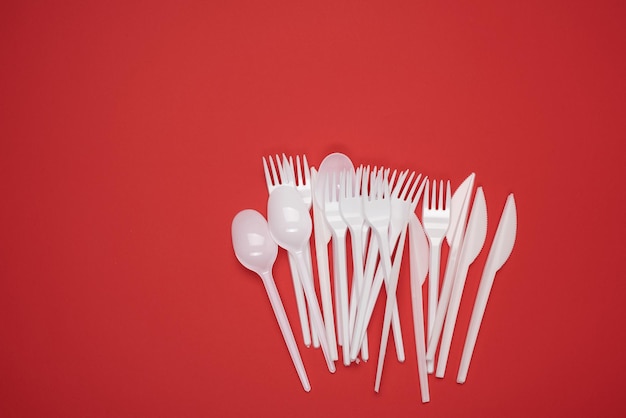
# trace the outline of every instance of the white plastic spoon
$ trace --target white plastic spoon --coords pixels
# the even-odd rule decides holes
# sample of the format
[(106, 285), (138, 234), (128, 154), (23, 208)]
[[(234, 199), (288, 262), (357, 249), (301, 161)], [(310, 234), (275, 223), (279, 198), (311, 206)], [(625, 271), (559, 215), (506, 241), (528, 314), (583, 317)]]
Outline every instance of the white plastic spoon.
[(261, 277), (265, 287), (275, 315), (295, 368), (305, 391), (309, 392), (311, 388), (297, 345), (272, 275), (272, 268), (277, 256), (278, 248), (276, 244), (271, 238), (266, 220), (260, 213), (254, 210), (248, 209), (240, 212), (236, 215), (232, 222), (231, 230), (233, 247), (237, 258), (243, 266), (256, 273)]
[(312, 221), (308, 210), (297, 190), (289, 186), (279, 186), (271, 192), (268, 201), (268, 221), (270, 233), (276, 243), (294, 256), (311, 315), (312, 324), (319, 338), (322, 349), (329, 371), (335, 373), (335, 367), (326, 337), (324, 326), (311, 275), (306, 263), (306, 251), (312, 231)]

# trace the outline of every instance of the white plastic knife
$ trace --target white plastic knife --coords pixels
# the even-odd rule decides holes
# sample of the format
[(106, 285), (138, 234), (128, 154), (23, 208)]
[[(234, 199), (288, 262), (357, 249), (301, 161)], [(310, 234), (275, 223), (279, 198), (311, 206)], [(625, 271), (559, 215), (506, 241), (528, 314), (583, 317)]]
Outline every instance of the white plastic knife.
[(435, 376), (443, 379), (444, 375), (455, 325), (460, 305), (462, 295), (469, 267), (479, 254), (484, 244), (487, 230), (487, 212), (485, 199), (482, 187), (478, 187), (477, 190), (463, 243), (458, 266), (455, 277), (451, 296), (446, 316)]
[(492, 243), (482, 275), (467, 334), (457, 378), (457, 383), (465, 383), (471, 359), (484, 313), (486, 308), (487, 301), (497, 272), (508, 259), (511, 253), (515, 242), (517, 227), (517, 213), (514, 195), (510, 194), (507, 199), (494, 239)]

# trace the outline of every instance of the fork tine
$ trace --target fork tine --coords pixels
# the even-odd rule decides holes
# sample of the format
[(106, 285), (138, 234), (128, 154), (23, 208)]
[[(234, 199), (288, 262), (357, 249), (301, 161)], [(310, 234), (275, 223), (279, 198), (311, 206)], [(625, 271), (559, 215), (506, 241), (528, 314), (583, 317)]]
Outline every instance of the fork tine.
[(329, 202), (330, 200), (330, 183), (331, 181), (330, 176), (327, 176), (326, 178), (324, 190), (324, 200), (325, 202)]
[(443, 185), (443, 180), (440, 180), (439, 191), (439, 199), (437, 207), (439, 210), (443, 210), (443, 204), (444, 206), (443, 197), (444, 190)]
[[(276, 154), (275, 157), (275, 167), (277, 170), (279, 177), (275, 176), (277, 185), (284, 184), (285, 182), (285, 174), (284, 167), (287, 163), (286, 158), (283, 153), (283, 162), (281, 162), (281, 160), (278, 154)], [(271, 155), (270, 157), (270, 162), (274, 167), (274, 163), (271, 159)], [(276, 173), (275, 170), (274, 173)]]
[(297, 156), (296, 157), (296, 164), (297, 180), (296, 185), (300, 186), (303, 185), (302, 169), (299, 155)]
[[(394, 184), (397, 172), (398, 171), (394, 169), (394, 170), (391, 177), (390, 182), (390, 184)], [(400, 181), (400, 177), (398, 180), (398, 184)]]
[(370, 185), (370, 200), (372, 200), (377, 197), (379, 189), (379, 175), (378, 168), (376, 167), (375, 166), (371, 174)]
[(372, 200), (376, 194), (377, 188), (376, 177), (377, 179), (377, 170), (378, 170), (376, 166), (375, 166), (371, 168), (373, 169), (370, 173), (370, 185), (369, 190), (367, 196), (369, 200)]
[(279, 177), (277, 173), (276, 166), (273, 159), (272, 158), (271, 154), (268, 158), (271, 171), (274, 181), (273, 183), (275, 186), (279, 184)]
[(305, 183), (303, 184), (308, 185), (309, 185), (311, 181), (310, 176), (310, 170), (306, 156), (306, 155), (303, 154), (304, 173)]
[[(415, 175), (415, 172), (413, 171), (404, 185), (400, 193), (400, 199), (402, 200), (406, 200), (409, 188)], [(408, 169), (407, 171), (404, 173), (408, 173)]]
[(268, 191), (270, 191), (273, 185), (272, 183), (272, 179), (270, 175), (268, 167), (266, 158), (264, 156), (263, 159), (263, 166), (266, 184), (268, 189)]
[(425, 192), (424, 191), (423, 204), (423, 210), (427, 210), (430, 208), (429, 205), (429, 200), (430, 184), (430, 180), (426, 179)]
[[(418, 189), (413, 196), (411, 200), (411, 212), (414, 212), (417, 205), (422, 194), (427, 181), (427, 177), (425, 177), (420, 183), (420, 180), (422, 176), (420, 173), (415, 181), (414, 186), (414, 187), (419, 184), (419, 188)], [(411, 196), (413, 192), (413, 190), (412, 190), (409, 196)]]
[(296, 181), (294, 169), (293, 157), (289, 156), (288, 164), (287, 161), (285, 164), (286, 170), (285, 170), (288, 177), (287, 181), (291, 182), (294, 186), (296, 185)]
[(354, 188), (353, 186), (354, 193), (354, 197), (360, 196), (361, 188), (361, 179), (363, 168), (362, 164), (361, 166), (360, 165), (356, 170), (355, 175)]
[(447, 184), (446, 199), (445, 206), (444, 210), (445, 208), (447, 210), (451, 208), (451, 193), (450, 182), (448, 179)]
[(390, 192), (390, 184), (388, 180), (389, 173), (391, 168), (387, 168), (384, 172), (382, 178), (382, 194), (381, 198), (389, 198)]
[(368, 197), (369, 195), (368, 185), (369, 185), (370, 170), (370, 166), (368, 165), (364, 170), (362, 174), (361, 191), (362, 196)]
[[(417, 187), (420, 183), (420, 180), (422, 176), (423, 175), (419, 174), (418, 175), (413, 182), (411, 188), (407, 195), (407, 200), (409, 200), (413, 202), (415, 198), (415, 194), (414, 194)], [(414, 176), (415, 172), (413, 172), (411, 176), (411, 180)]]
[(433, 210), (437, 208), (437, 182), (438, 181), (434, 180), (432, 182), (432, 186), (430, 206), (429, 209), (433, 209)]
[[(399, 197), (401, 190), (403, 187), (406, 177), (408, 173), (408, 170), (401, 172), (396, 183), (395, 184), (391, 193), (393, 197)], [(392, 178), (392, 179), (389, 184), (393, 184), (393, 176)], [(395, 175), (395, 171), (394, 169), (394, 173)]]
[(346, 193), (346, 177), (345, 172), (343, 169), (339, 174), (339, 190), (338, 200), (340, 201), (345, 197)]

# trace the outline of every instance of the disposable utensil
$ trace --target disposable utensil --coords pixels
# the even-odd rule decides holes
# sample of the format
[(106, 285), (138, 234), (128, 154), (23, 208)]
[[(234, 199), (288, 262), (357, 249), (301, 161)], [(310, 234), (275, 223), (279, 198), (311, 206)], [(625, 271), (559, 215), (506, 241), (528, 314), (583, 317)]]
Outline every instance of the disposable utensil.
[[(386, 277), (391, 277), (392, 271), (392, 266), (388, 232), (391, 215), (391, 206), (389, 194), (389, 180), (388, 182), (389, 169), (375, 168), (370, 171), (368, 166), (365, 171), (369, 173), (369, 190), (365, 186), (364, 191), (363, 205), (365, 217), (367, 222), (371, 228), (372, 234), (372, 242), (375, 238), (376, 246), (370, 245), (368, 252), (368, 264), (370, 266), (372, 254), (375, 258), (374, 249), (380, 256), (380, 260)], [(365, 288), (359, 304), (361, 310), (357, 313), (357, 317), (353, 337), (354, 344), (350, 354), (352, 358), (356, 358), (358, 348), (363, 340), (366, 329), (365, 325), (368, 297), (370, 290), (367, 288), (369, 284), (369, 280), (365, 280)], [(362, 181), (367, 181), (366, 177)], [(369, 270), (366, 266), (366, 272)]]
[[(405, 244), (405, 240), (410, 214), (413, 213), (421, 196), (425, 182), (422, 183), (416, 194), (415, 192), (421, 176), (421, 174), (411, 187), (412, 174), (399, 196), (392, 197), (392, 225), (395, 225), (396, 230), (400, 230), (400, 236), (395, 256), (398, 263), (401, 261)], [(387, 289), (387, 296), (380, 347), (375, 384), (375, 391), (378, 392), (380, 387), (390, 325), (392, 318), (392, 313), (395, 307), (397, 313), (396, 295), (399, 273), (399, 269), (394, 266), (394, 270), (389, 282)], [(396, 210), (394, 214), (394, 206)]]
[[(337, 183), (334, 187), (339, 188), (339, 175), (342, 171), (347, 170), (354, 172), (354, 166), (349, 157), (341, 153), (332, 153), (325, 157), (322, 161), (319, 167), (315, 184), (313, 197), (317, 204), (322, 210), (324, 207), (324, 202), (325, 188), (328, 182), (328, 177), (334, 174)], [(339, 305), (339, 298), (338, 281), (334, 279), (335, 306), (337, 317), (337, 344), (343, 345), (342, 337), (343, 333), (341, 327), (342, 322), (341, 317), (341, 308)], [(322, 299), (322, 303), (326, 312), (328, 306), (332, 306), (332, 301), (329, 299)], [(323, 271), (324, 273), (328, 271), (328, 261), (326, 265), (318, 266), (318, 272)], [(330, 239), (330, 230), (328, 227), (326, 245)], [(321, 281), (327, 279), (320, 274), (320, 284), (326, 286)], [(338, 358), (335, 345), (334, 358)], [(328, 259), (327, 246), (326, 251), (325, 258)], [(328, 274), (328, 280), (330, 280), (330, 274)], [(321, 260), (318, 255), (318, 262)], [(321, 291), (323, 297), (325, 293)]]
[(238, 213), (232, 221), (231, 230), (233, 247), (237, 258), (243, 266), (256, 273), (261, 277), (265, 287), (276, 318), (298, 376), (305, 391), (309, 392), (311, 387), (286, 314), (272, 275), (272, 268), (277, 256), (278, 248), (276, 244), (271, 238), (266, 220), (259, 212), (249, 209)]
[[(340, 328), (342, 337), (342, 355), (343, 363), (346, 367), (350, 365), (349, 305), (346, 244), (347, 225), (340, 212), (339, 203), (339, 195), (340, 191), (335, 187), (337, 180), (334, 173), (328, 179), (324, 202), (324, 208), (326, 220), (331, 229), (334, 267), (334, 279), (337, 284), (336, 289), (338, 289), (339, 295), (337, 307), (339, 311), (338, 320), (341, 324)], [(352, 173), (348, 173), (344, 171), (341, 176), (347, 175), (352, 176)]]
[[(313, 202), (313, 213), (317, 271), (318, 275), (322, 305), (323, 317), (327, 340), (330, 348), (331, 356), (334, 361), (338, 360), (338, 356), (337, 343), (335, 335), (335, 324), (332, 300), (328, 254), (328, 244), (332, 236), (330, 229), (325, 218), (323, 206), (314, 197)], [(316, 191), (317, 179), (317, 172), (315, 168), (311, 168), (311, 178), (312, 188)]]
[[(363, 211), (363, 207), (361, 191), (362, 177), (364, 169), (361, 165), (356, 170), (355, 176), (346, 175), (348, 172), (342, 172), (340, 179), (339, 207), (341, 216), (348, 227), (350, 233), (352, 249), (353, 271), (353, 283), (351, 297), (349, 304), (348, 336), (351, 336), (356, 318), (356, 312), (358, 297), (363, 291), (364, 247), (363, 239), (365, 220)], [(365, 336), (361, 348), (361, 356), (364, 361), (368, 360), (369, 356), (367, 336)]]
[[(283, 153), (283, 158), (282, 169), (285, 176), (286, 177), (291, 180), (289, 184), (296, 188), (300, 194), (308, 210), (310, 211), (312, 206), (312, 187), (310, 170), (307, 159), (305, 154), (302, 157), (302, 163), (299, 155), (297, 155), (294, 163), (294, 159), (291, 155), (289, 158)], [(307, 246), (306, 251), (306, 256), (307, 266), (309, 269), (311, 277), (313, 277), (312, 262), (310, 250), (310, 246)], [(314, 348), (319, 348), (319, 340), (315, 330), (310, 330)]]
[(440, 181), (439, 192), (439, 197), (437, 200), (437, 183), (434, 179), (432, 182), (432, 197), (429, 197), (429, 186), (430, 182), (427, 181), (425, 194), (423, 201), (423, 212), (422, 217), (424, 228), (430, 243), (430, 256), (429, 273), (428, 296), (428, 336), (431, 337), (435, 319), (438, 298), (440, 255), (442, 241), (445, 236), (449, 226), (450, 220), (451, 193), (449, 180), (447, 183), (445, 201), (443, 195), (444, 191), (443, 186), (443, 181)]
[(461, 184), (453, 194), (451, 202), (451, 209), (450, 224), (446, 236), (446, 240), (450, 246), (445, 273), (438, 300), (435, 318), (432, 331), (428, 336), (427, 350), (428, 354), (427, 359), (428, 369), (429, 373), (434, 372), (434, 355), (442, 333), (445, 318), (452, 290), (453, 283), (457, 268), (458, 262), (458, 258), (462, 245), (471, 199), (475, 176), (472, 172)]
[[(389, 283), (392, 278), (385, 275), (381, 263), (375, 270), (375, 262), (379, 251), (377, 235), (373, 233), (370, 242), (364, 276), (364, 287), (358, 305), (355, 327), (352, 338), (358, 342), (364, 338), (374, 307), (384, 281), (389, 292)], [(396, 246), (401, 231), (404, 217), (408, 220), (409, 208), (405, 207), (399, 196), (404, 186), (402, 193), (404, 199), (410, 185), (410, 181), (404, 184), (408, 170), (400, 174), (395, 182), (397, 171), (394, 171), (387, 187), (391, 188), (389, 227), (389, 251)], [(394, 339), (398, 361), (403, 362), (405, 358), (404, 348), (398, 310), (395, 304), (392, 313), (392, 323)], [(392, 276), (398, 277), (403, 248), (396, 252), (392, 265)], [(356, 359), (357, 353), (353, 346), (351, 350), (351, 359)], [(364, 196), (368, 195), (366, 178), (364, 178)], [(413, 197), (414, 187), (408, 195)], [(414, 185), (420, 182), (418, 178)], [(420, 196), (422, 191), (423, 185), (419, 192)], [(365, 170), (369, 172), (369, 167)]]
[(478, 187), (477, 190), (464, 239), (457, 270), (454, 281), (450, 302), (448, 306), (436, 370), (436, 377), (443, 378), (444, 376), (452, 338), (464, 287), (469, 267), (481, 251), (485, 241), (487, 228), (487, 212), (485, 199), (482, 187)]
[[(309, 326), (309, 322), (303, 288), (298, 275), (294, 257), (290, 254), (288, 256), (296, 302), (304, 344), (308, 348), (311, 344), (311, 334)], [(285, 172), (278, 156), (276, 156), (276, 165), (271, 155), (267, 160), (263, 156), (263, 165), (268, 194), (272, 192), (277, 187), (281, 185), (291, 185), (296, 188), (295, 181)]]
[(467, 334), (457, 378), (457, 383), (465, 383), (471, 359), (490, 292), (497, 272), (508, 259), (511, 253), (515, 242), (517, 227), (517, 215), (515, 199), (513, 194), (510, 194), (507, 199), (494, 239), (492, 243), (482, 275)]
[(428, 273), (429, 253), (429, 248), (427, 238), (423, 229), (415, 213), (411, 213), (409, 228), (410, 275), (412, 308), (418, 370), (422, 402), (425, 403), (430, 401), (427, 369), (426, 356), (422, 286)]
[(325, 336), (324, 326), (314, 287), (306, 263), (305, 249), (308, 245), (312, 230), (312, 221), (309, 213), (297, 190), (288, 186), (279, 186), (271, 192), (268, 201), (268, 221), (270, 233), (277, 244), (295, 256), (296, 263), (311, 315), (312, 325), (317, 332), (328, 368), (331, 372), (335, 372), (335, 366), (330, 355), (328, 343)]

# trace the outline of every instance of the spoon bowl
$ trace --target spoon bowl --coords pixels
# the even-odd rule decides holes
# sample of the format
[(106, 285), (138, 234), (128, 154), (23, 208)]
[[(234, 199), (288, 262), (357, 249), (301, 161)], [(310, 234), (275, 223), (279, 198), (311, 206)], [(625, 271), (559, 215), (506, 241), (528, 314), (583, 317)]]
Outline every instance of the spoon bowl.
[(238, 213), (233, 220), (231, 227), (233, 246), (237, 258), (242, 265), (250, 270), (260, 274), (271, 270), (278, 253), (278, 245), (272, 239), (270, 235), (268, 225), (264, 217), (257, 211), (251, 209), (247, 209)]
[(304, 203), (298, 191), (292, 187), (288, 186), (279, 186), (273, 190), (268, 201), (268, 219), (271, 235), (277, 244), (291, 252), (298, 252), (302, 251), (309, 241), (312, 231), (312, 221), (308, 209)]
[(314, 196), (317, 204), (323, 207), (324, 203), (324, 197), (325, 187), (331, 177), (332, 179), (334, 173), (335, 182), (334, 186), (338, 189), (340, 186), (340, 174), (346, 171), (350, 173), (354, 176), (355, 171), (354, 164), (348, 156), (344, 154), (336, 152), (330, 154), (324, 158), (320, 165), (317, 173), (317, 177), (315, 185)]

